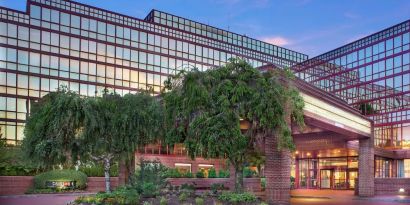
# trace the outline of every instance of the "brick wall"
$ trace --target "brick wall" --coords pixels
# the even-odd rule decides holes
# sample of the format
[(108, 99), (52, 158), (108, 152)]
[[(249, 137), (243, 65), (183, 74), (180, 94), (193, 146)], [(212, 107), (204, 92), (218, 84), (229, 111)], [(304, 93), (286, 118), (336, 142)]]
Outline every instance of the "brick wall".
[[(0, 195), (20, 195), (25, 193), (29, 188), (33, 186), (34, 180), (33, 181), (34, 176), (0, 176)], [(105, 184), (104, 177), (88, 177), (87, 182), (87, 187), (85, 191), (89, 192), (93, 192), (104, 191), (105, 189)], [(118, 186), (118, 177), (111, 177), (111, 187), (114, 188)]]
[(358, 195), (361, 196), (366, 197), (370, 197), (374, 195), (374, 152), (373, 137), (366, 139), (360, 139), (359, 142), (359, 160), (358, 164), (359, 168), (358, 182)]
[[(392, 195), (403, 194), (410, 195), (410, 178), (375, 178), (375, 194), (378, 195)], [(405, 193), (399, 193), (399, 188), (403, 188), (405, 191)]]
[[(105, 191), (105, 178), (103, 177), (88, 177), (87, 180), (87, 186), (86, 191), (89, 192), (94, 192)], [(117, 177), (111, 177), (110, 180), (111, 185), (111, 189), (113, 189), (117, 187), (119, 182), (119, 178)]]
[(35, 177), (29, 176), (0, 176), (0, 195), (13, 195), (24, 194), (33, 184), (33, 178)]
[[(211, 185), (216, 183), (221, 184), (225, 184), (223, 185), (231, 190), (235, 189), (234, 188), (234, 181), (230, 178), (170, 178), (166, 180), (172, 185), (175, 186), (180, 186), (183, 184), (191, 184), (200, 189), (210, 189)], [(247, 191), (257, 193), (262, 192), (260, 178), (244, 178), (244, 189)]]
[(136, 154), (136, 162), (138, 165), (140, 159), (142, 158), (146, 160), (158, 160), (164, 165), (168, 167), (175, 167), (175, 163), (184, 163), (191, 164), (191, 173), (195, 173), (199, 170), (198, 167), (199, 164), (212, 164), (216, 171), (218, 171), (222, 168), (223, 169), (225, 169), (225, 160), (219, 159), (211, 159), (197, 158), (193, 160), (186, 156), (167, 155), (147, 154)]

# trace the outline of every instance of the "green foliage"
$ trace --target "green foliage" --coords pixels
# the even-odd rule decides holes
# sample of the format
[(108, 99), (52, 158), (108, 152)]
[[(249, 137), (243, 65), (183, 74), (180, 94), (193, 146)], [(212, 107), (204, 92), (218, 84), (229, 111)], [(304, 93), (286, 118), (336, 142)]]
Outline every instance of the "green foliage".
[(7, 145), (4, 140), (0, 140), (0, 176), (33, 176), (45, 170), (40, 168), (26, 158), (24, 156), (20, 146)]
[(143, 205), (152, 205), (152, 203), (148, 201), (144, 201)]
[(249, 167), (245, 167), (243, 170), (243, 174), (245, 178), (251, 178), (256, 176), (257, 174), (253, 169), (252, 171)]
[(61, 87), (57, 92), (53, 92), (46, 95), (37, 102), (32, 101), (30, 115), (27, 120), (24, 132), (25, 132), (25, 137), (22, 142), (22, 147), (26, 158), (28, 158), (40, 166), (45, 167), (50, 167), (58, 164), (62, 164), (66, 167), (71, 167), (76, 159), (79, 148), (77, 141), (75, 140), (79, 135), (81, 130), (77, 129), (81, 126), (84, 115), (81, 96), (73, 92), (68, 91), (66, 87)]
[(196, 198), (195, 199), (195, 204), (198, 205), (204, 205), (204, 199), (199, 197), (198, 197)]
[(199, 170), (196, 174), (196, 178), (205, 178), (205, 175), (203, 171), (201, 170)]
[(158, 194), (158, 190), (156, 186), (156, 185), (151, 182), (144, 182), (142, 185), (142, 192), (141, 194), (146, 197), (154, 197)]
[(191, 172), (184, 172), (184, 173), (179, 171), (178, 169), (174, 168), (168, 168), (168, 170), (166, 172), (165, 177), (168, 178), (193, 178), (193, 176)]
[(161, 197), (160, 200), (160, 205), (167, 205), (168, 204), (168, 200), (164, 197)]
[(258, 205), (269, 205), (267, 203), (263, 202), (262, 202)]
[(185, 183), (181, 185), (180, 189), (182, 190), (191, 191), (195, 191), (195, 186), (193, 184), (189, 184)]
[(232, 204), (242, 203), (247, 202), (254, 202), (257, 200), (256, 196), (251, 193), (246, 192), (242, 193), (235, 193), (229, 192), (225, 192), (218, 196), (218, 198), (219, 200), (231, 203)]
[(217, 178), (217, 174), (215, 168), (213, 167), (211, 167), (208, 173), (208, 178)]
[(83, 173), (81, 171), (71, 170), (53, 170), (51, 171), (45, 172), (35, 176), (34, 179), (34, 188), (37, 189), (45, 189), (49, 188), (46, 185), (47, 181), (75, 181), (75, 189), (85, 189), (86, 187), (87, 180), (87, 176)]
[[(79, 171), (81, 171), (87, 175), (89, 177), (104, 177), (104, 168), (101, 164), (91, 163), (85, 163), (87, 164), (83, 164), (79, 167)], [(112, 177), (118, 176), (118, 164), (113, 164), (110, 168), (110, 176), (114, 176)]]
[(266, 178), (261, 178), (261, 187), (262, 191), (264, 191), (266, 187)]
[(110, 193), (99, 193), (93, 196), (81, 196), (76, 199), (75, 199), (74, 203), (77, 204), (85, 203), (90, 204), (99, 204), (112, 205), (116, 204), (117, 205), (134, 205), (138, 203), (140, 198), (138, 194), (135, 189), (131, 189), (123, 187), (120, 187)]
[(180, 202), (182, 202), (186, 201), (189, 196), (190, 195), (186, 192), (182, 192), (179, 196), (178, 198)]
[(166, 179), (167, 168), (160, 163), (160, 162), (156, 160), (152, 161), (141, 159), (139, 163), (139, 168), (136, 172), (131, 184), (131, 186), (135, 188), (138, 192), (144, 196), (150, 196), (148, 197), (156, 196), (161, 188), (165, 187), (166, 183), (165, 179)]
[[(137, 147), (154, 141), (161, 131), (162, 127), (162, 110), (158, 100), (147, 93), (128, 94), (123, 97), (105, 90), (101, 97), (84, 97), (63, 87), (56, 92), (50, 93), (32, 105), (31, 113), (25, 128), (25, 136), (22, 145), (26, 157), (42, 167), (51, 167), (55, 165), (64, 165), (64, 167), (72, 167), (73, 163), (79, 160), (87, 163), (90, 159), (103, 164), (105, 172), (108, 178), (112, 161), (116, 158), (126, 160), (133, 156)], [(91, 173), (97, 170), (86, 170)], [(107, 192), (110, 186), (107, 182)]]
[(230, 176), (230, 174), (229, 170), (226, 170), (220, 169), (218, 175), (219, 178), (229, 178)]
[(222, 191), (226, 189), (224, 185), (225, 184), (215, 183), (213, 184), (211, 184), (211, 190), (213, 194), (216, 194), (220, 191)]
[[(304, 102), (290, 80), (293, 76), (289, 70), (278, 70), (274, 72), (261, 73), (245, 61), (240, 59), (231, 59), (226, 65), (203, 72), (196, 69), (189, 72), (183, 72), (169, 78), (165, 83), (166, 90), (162, 95), (166, 114), (165, 118), (167, 131), (164, 141), (169, 144), (183, 142), (186, 147), (191, 158), (201, 155), (207, 158), (227, 157), (238, 172), (246, 160), (246, 153), (254, 148), (253, 143), (258, 135), (263, 134), (263, 136), (272, 135), (275, 130), (278, 149), (295, 149), (287, 121), (290, 115), (296, 123), (303, 125), (303, 110)], [(251, 127), (245, 133), (240, 130), (240, 120), (250, 121)], [(242, 189), (241, 180), (236, 180), (236, 190)], [(241, 178), (242, 173), (236, 173), (237, 177)]]

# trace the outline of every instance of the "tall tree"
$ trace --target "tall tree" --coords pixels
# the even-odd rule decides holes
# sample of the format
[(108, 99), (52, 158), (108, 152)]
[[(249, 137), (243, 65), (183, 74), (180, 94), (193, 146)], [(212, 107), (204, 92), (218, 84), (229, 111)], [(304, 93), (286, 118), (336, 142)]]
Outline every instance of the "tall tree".
[(139, 146), (140, 147), (150, 143), (155, 143), (163, 132), (163, 111), (158, 98), (152, 96), (147, 92), (142, 92), (135, 94), (128, 94), (124, 96), (119, 111), (119, 116), (117, 122), (117, 136), (124, 141), (120, 144), (122, 152), (120, 158), (120, 164), (124, 163), (126, 170), (120, 170), (120, 174), (123, 174), (125, 182), (129, 179), (129, 175), (134, 173), (135, 169), (135, 152)]
[[(232, 59), (224, 66), (202, 72), (195, 69), (189, 72), (184, 72), (170, 78), (166, 82), (166, 90), (163, 94), (163, 101), (166, 112), (166, 122), (168, 131), (165, 140), (168, 143), (184, 142), (191, 157), (195, 158), (199, 154), (207, 158), (226, 157), (235, 168), (235, 191), (243, 191), (243, 165), (246, 159), (246, 153), (251, 149), (255, 149), (253, 145), (257, 138), (270, 136), (275, 132), (277, 137), (275, 143), (276, 149), (293, 149), (294, 146), (288, 125), (287, 117), (288, 111), (292, 114), (293, 118), (299, 122), (303, 122), (303, 101), (294, 87), (290, 84), (283, 84), (291, 78), (291, 73), (286, 70), (262, 73), (241, 59)], [(246, 132), (240, 130), (240, 120), (248, 121), (251, 125)]]
[(22, 147), (25, 155), (40, 166), (45, 167), (49, 167), (55, 165), (63, 165), (66, 167), (70, 167), (76, 159), (77, 153), (79, 148), (76, 140), (79, 136), (82, 125), (82, 120), (84, 116), (82, 105), (82, 100), (79, 95), (66, 89), (65, 87), (61, 87), (55, 92), (48, 94), (37, 102), (32, 103), (31, 108), (31, 113), (27, 120), (25, 128), (25, 137), (22, 143)]
[(155, 142), (161, 129), (162, 115), (161, 107), (158, 100), (146, 93), (128, 94), (122, 97), (117, 94), (105, 92), (101, 97), (90, 98), (86, 99), (84, 108), (85, 110), (85, 117), (81, 143), (82, 150), (81, 155), (85, 157), (88, 156), (92, 159), (103, 163), (104, 167), (106, 186), (106, 191), (110, 192), (110, 177), (109, 172), (113, 159), (115, 158), (121, 161), (125, 160), (129, 166), (133, 166), (132, 161), (137, 147), (145, 145), (149, 143)]

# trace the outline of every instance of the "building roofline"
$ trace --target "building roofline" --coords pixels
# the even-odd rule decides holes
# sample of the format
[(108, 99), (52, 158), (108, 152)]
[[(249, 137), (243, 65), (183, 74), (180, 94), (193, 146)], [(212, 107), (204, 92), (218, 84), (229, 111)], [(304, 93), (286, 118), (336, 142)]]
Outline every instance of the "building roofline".
[[(403, 21), (387, 28), (383, 29), (383, 30), (372, 33), (354, 41), (347, 44), (345, 44), (336, 48), (321, 54), (311, 58), (305, 61), (308, 61), (319, 58), (319, 57), (324, 55), (335, 51), (351, 45), (357, 42), (365, 39), (375, 35), (379, 34), (388, 30), (395, 27), (405, 23), (410, 23), (410, 19)], [(350, 52), (346, 52), (344, 53), (348, 53)]]

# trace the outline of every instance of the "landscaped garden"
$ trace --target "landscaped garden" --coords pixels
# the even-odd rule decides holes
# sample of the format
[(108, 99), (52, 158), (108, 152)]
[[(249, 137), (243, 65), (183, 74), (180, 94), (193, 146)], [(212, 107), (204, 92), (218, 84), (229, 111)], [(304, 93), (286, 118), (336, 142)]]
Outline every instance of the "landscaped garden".
[[(265, 153), (287, 153), (294, 149), (289, 127), (291, 120), (303, 127), (303, 101), (298, 92), (290, 82), (292, 75), (288, 70), (272, 71), (262, 73), (241, 59), (233, 59), (228, 63), (221, 67), (202, 72), (195, 69), (172, 76), (165, 83), (165, 88), (157, 97), (150, 91), (120, 95), (106, 89), (94, 97), (86, 97), (62, 87), (55, 92), (50, 93), (31, 105), (31, 113), (25, 127), (25, 137), (21, 146), (13, 147), (1, 146), (18, 154), (0, 158), (0, 174), (5, 175), (27, 175), (34, 176), (34, 185), (27, 193), (82, 192), (87, 186), (87, 177), (105, 177), (105, 192), (80, 197), (73, 203), (78, 204), (243, 204), (263, 204), (253, 193), (244, 192), (244, 178), (260, 177), (262, 164), (270, 171), (273, 166), (272, 161), (265, 161)], [(200, 170), (196, 173), (182, 172), (176, 169), (164, 167), (160, 162), (141, 161), (135, 171), (135, 151), (139, 148), (157, 142), (171, 146), (180, 143), (184, 144), (189, 158), (194, 159), (198, 156), (223, 159), (231, 165), (225, 169), (209, 169), (206, 174)], [(207, 187), (196, 187), (194, 182), (174, 186), (168, 179), (185, 178), (193, 178), (199, 180), (206, 178), (232, 178), (232, 187), (219, 183), (212, 184)], [(117, 188), (113, 190), (111, 182), (113, 175), (126, 180)], [(262, 184), (262, 189), (271, 186), (274, 178), (267, 178), (257, 182)], [(290, 160), (290, 155), (275, 154), (275, 156)], [(262, 140), (271, 146), (261, 146)], [(248, 126), (242, 127), (243, 121)], [(230, 166), (233, 173), (228, 172)], [(249, 166), (257, 168), (250, 170)]]

